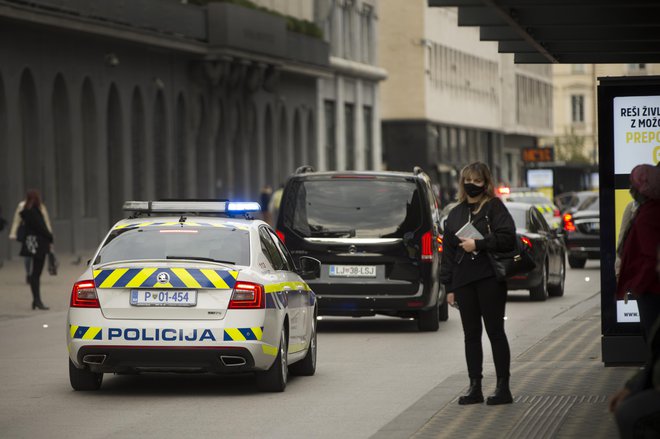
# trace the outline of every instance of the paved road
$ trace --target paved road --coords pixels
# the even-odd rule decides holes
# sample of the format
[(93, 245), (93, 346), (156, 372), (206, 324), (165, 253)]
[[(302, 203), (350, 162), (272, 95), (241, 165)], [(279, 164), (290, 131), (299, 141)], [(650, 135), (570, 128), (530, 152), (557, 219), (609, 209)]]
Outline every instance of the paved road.
[[(29, 293), (19, 261), (6, 262), (0, 273), (0, 381), (0, 436), (4, 438), (119, 438), (140, 436), (145, 438), (226, 437), (365, 438), (371, 436), (447, 378), (465, 370), (460, 323), (457, 311), (450, 309), (450, 318), (437, 333), (418, 333), (414, 321), (375, 317), (356, 319), (325, 318), (320, 322), (318, 371), (315, 377), (293, 377), (285, 394), (264, 394), (257, 392), (250, 375), (230, 378), (205, 375), (106, 376), (101, 391), (93, 393), (73, 392), (69, 386), (65, 340), (65, 312), (71, 285), (83, 268), (72, 264), (73, 256), (63, 256), (61, 260), (61, 273), (55, 277), (44, 275), (44, 300), (52, 309), (46, 312), (29, 311)], [(507, 309), (507, 330), (514, 356), (524, 352), (556, 328), (598, 304), (599, 265), (590, 262), (585, 270), (568, 270), (566, 296), (541, 303), (529, 302), (525, 292), (512, 292)], [(460, 382), (446, 391), (452, 398), (466, 383)], [(487, 353), (485, 373), (492, 374), (492, 358)]]

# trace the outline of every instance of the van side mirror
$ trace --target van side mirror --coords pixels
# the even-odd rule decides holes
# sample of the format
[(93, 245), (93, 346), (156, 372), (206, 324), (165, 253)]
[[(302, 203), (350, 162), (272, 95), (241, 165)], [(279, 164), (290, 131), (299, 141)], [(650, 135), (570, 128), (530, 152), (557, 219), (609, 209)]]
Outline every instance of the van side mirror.
[(300, 267), (299, 274), (303, 280), (315, 279), (320, 277), (321, 266), (321, 262), (317, 259), (311, 257), (305, 256), (301, 256), (299, 260)]

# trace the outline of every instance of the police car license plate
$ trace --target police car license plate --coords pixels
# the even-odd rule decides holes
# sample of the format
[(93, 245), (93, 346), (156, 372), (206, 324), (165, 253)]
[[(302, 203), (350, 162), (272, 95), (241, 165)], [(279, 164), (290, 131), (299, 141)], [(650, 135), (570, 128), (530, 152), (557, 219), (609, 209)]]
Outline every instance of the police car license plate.
[(197, 298), (197, 290), (131, 290), (130, 304), (136, 306), (196, 306)]
[(376, 278), (376, 266), (350, 265), (330, 265), (329, 270), (329, 276), (334, 277), (363, 277)]

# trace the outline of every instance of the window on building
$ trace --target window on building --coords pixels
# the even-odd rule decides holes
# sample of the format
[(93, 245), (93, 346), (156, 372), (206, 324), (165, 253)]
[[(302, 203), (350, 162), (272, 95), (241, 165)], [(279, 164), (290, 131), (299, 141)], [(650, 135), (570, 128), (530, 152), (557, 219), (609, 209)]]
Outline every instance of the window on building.
[(343, 12), (343, 18), (342, 22), (344, 39), (343, 42), (343, 49), (344, 58), (349, 59), (353, 59), (354, 57), (353, 44), (355, 39), (353, 33), (354, 32), (353, 25), (354, 0), (345, 0)]
[(364, 130), (364, 139), (365, 169), (370, 170), (374, 168), (373, 157), (373, 114), (371, 106), (363, 106)]
[(637, 63), (633, 64), (627, 64), (627, 70), (630, 72), (638, 72), (641, 70), (645, 70), (646, 68), (646, 64), (642, 63)]
[(374, 38), (373, 33), (373, 27), (374, 9), (372, 5), (364, 3), (362, 7), (361, 22), (361, 30), (362, 38), (361, 36), (362, 49), (361, 53), (362, 61), (366, 63), (374, 63), (372, 50)]
[(571, 95), (571, 121), (574, 123), (584, 123), (584, 95)]
[(354, 109), (354, 105), (347, 103), (344, 110), (345, 118), (345, 135), (346, 157), (346, 169), (351, 170), (355, 169), (355, 132)]
[(336, 170), (336, 138), (335, 134), (336, 130), (335, 103), (332, 101), (326, 100), (324, 103), (325, 129), (325, 140), (326, 166), (328, 170)]
[(571, 69), (572, 73), (575, 74), (581, 74), (585, 73), (585, 65), (583, 64), (572, 64)]

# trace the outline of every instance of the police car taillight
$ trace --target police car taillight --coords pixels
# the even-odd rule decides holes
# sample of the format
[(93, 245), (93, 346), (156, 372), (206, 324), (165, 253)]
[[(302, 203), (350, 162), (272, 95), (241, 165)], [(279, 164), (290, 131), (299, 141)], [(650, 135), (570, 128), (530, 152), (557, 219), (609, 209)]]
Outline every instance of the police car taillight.
[(259, 309), (264, 308), (265, 303), (264, 290), (263, 285), (249, 282), (237, 282), (234, 287), (228, 309)]
[(425, 262), (431, 262), (433, 259), (433, 255), (432, 234), (430, 231), (425, 233), (422, 237), (422, 249), (421, 260)]
[(70, 307), (92, 308), (98, 308), (100, 307), (94, 281), (89, 280), (86, 280), (75, 283), (72, 290)]

